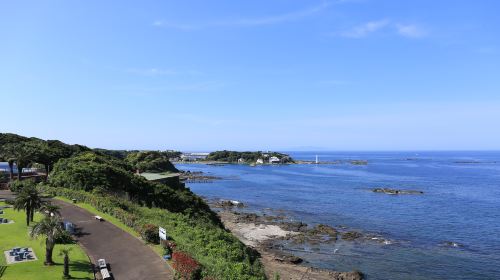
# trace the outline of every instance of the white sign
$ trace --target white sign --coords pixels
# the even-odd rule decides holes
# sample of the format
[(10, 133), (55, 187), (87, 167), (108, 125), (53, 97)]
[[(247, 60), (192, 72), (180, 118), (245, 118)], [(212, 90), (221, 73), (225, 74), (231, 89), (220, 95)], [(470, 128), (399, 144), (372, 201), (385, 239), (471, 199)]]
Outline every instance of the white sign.
[(167, 239), (166, 230), (164, 228), (160, 227), (159, 228), (159, 235), (160, 239), (165, 240)]

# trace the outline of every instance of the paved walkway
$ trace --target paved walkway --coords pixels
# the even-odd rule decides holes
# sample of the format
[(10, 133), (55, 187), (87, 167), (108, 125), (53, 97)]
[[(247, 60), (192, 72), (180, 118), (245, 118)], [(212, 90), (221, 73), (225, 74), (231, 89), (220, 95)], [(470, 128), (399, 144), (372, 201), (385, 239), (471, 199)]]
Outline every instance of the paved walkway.
[[(98, 220), (94, 219), (93, 214), (86, 210), (66, 202), (58, 201), (54, 201), (55, 204), (60, 206), (63, 219), (70, 221), (79, 229), (80, 233), (78, 239), (79, 243), (84, 247), (87, 253), (95, 264), (97, 259), (104, 258), (110, 266), (110, 271), (116, 280), (135, 280), (142, 279), (146, 280), (167, 279), (173, 279), (173, 273), (162, 259), (150, 248), (140, 240), (126, 232), (106, 221), (99, 222)], [(4, 191), (0, 191), (0, 197), (13, 197), (10, 193)]]

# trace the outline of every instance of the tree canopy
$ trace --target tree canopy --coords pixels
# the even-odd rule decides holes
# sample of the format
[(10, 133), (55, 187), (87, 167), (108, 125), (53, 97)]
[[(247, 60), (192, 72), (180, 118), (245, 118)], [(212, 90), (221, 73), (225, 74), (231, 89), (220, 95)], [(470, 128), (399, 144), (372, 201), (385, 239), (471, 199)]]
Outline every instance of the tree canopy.
[(179, 170), (171, 163), (169, 159), (175, 156), (179, 152), (171, 152), (149, 151), (142, 151), (128, 154), (125, 160), (130, 164), (137, 170), (141, 172), (179, 172)]

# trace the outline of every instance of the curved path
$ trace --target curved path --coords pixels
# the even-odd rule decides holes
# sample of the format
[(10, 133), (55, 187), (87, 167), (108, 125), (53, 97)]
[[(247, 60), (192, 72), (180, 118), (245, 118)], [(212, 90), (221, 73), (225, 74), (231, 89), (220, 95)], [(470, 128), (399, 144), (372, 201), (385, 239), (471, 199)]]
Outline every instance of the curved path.
[(86, 210), (66, 202), (55, 200), (53, 203), (61, 207), (60, 211), (63, 219), (72, 222), (77, 228), (79, 232), (77, 239), (95, 264), (97, 259), (104, 258), (109, 265), (111, 274), (112, 273), (115, 280), (133, 280), (142, 279), (146, 280), (167, 279), (173, 279), (173, 273), (162, 259), (150, 248), (140, 240), (110, 223), (106, 221), (99, 221), (94, 218), (94, 215)]

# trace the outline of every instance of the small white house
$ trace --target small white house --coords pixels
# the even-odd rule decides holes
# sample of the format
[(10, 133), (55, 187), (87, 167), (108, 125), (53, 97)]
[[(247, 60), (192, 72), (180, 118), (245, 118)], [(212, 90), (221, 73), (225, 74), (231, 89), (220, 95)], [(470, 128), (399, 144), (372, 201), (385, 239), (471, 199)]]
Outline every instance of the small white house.
[(262, 158), (258, 158), (260, 159), (257, 159), (256, 164), (264, 164), (264, 160)]
[(239, 158), (238, 161), (238, 163), (245, 163), (246, 162), (243, 158)]
[(279, 158), (275, 156), (273, 156), (269, 159), (269, 163), (272, 164), (280, 163), (281, 162)]

